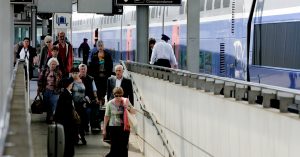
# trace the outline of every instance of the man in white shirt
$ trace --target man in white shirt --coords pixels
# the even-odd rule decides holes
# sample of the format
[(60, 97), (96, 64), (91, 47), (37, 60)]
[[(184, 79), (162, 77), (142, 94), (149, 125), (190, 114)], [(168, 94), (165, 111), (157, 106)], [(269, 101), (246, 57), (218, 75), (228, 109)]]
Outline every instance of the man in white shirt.
[[(16, 56), (17, 59), (25, 59), (26, 62), (28, 62), (29, 70), (29, 79), (31, 79), (33, 75), (33, 71), (34, 67), (33, 59), (36, 55), (37, 57), (36, 50), (36, 49), (31, 46), (30, 45), (30, 39), (27, 37), (26, 36), (23, 40), (23, 46), (18, 49)], [(27, 77), (26, 74), (25, 76)]]
[(169, 41), (170, 39), (167, 35), (163, 34), (161, 40), (163, 40), (159, 42), (154, 45), (153, 50), (151, 57), (150, 64), (154, 64), (154, 65), (167, 67), (171, 68), (171, 65), (173, 68), (177, 68), (177, 63), (172, 46), (168, 43), (168, 39)]

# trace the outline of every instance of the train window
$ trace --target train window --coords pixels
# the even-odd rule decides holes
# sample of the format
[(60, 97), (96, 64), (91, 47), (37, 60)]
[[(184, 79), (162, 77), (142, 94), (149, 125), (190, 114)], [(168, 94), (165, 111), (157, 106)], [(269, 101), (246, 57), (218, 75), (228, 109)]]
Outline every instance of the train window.
[(300, 64), (299, 60), (300, 56), (300, 47), (298, 43), (300, 43), (300, 32), (299, 30), (300, 26), (300, 22), (285, 22), (281, 23), (277, 23), (259, 24), (255, 25), (254, 30), (254, 45), (253, 43), (254, 49), (253, 60), (254, 64), (259, 65), (277, 67), (283, 68), (300, 69)]
[(207, 0), (206, 6), (206, 10), (212, 10), (212, 4), (213, 0)]
[(230, 4), (230, 0), (223, 0), (223, 8), (228, 8)]
[(219, 9), (221, 6), (221, 0), (215, 0), (214, 3), (214, 9)]
[(182, 1), (182, 5), (181, 5), (179, 10), (179, 14), (184, 14), (184, 11), (185, 1)]
[(153, 6), (151, 9), (151, 18), (154, 18), (155, 14), (154, 8), (155, 9)]
[(165, 7), (165, 15), (168, 16), (169, 14), (169, 7)]
[(200, 11), (204, 11), (204, 8), (205, 0), (200, 0)]

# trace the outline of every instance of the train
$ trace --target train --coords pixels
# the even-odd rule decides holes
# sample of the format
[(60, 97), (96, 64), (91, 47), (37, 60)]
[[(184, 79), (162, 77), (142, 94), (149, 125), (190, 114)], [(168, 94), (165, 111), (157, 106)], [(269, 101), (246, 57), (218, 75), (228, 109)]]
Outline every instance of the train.
[[(257, 1), (253, 0), (200, 0), (200, 17), (199, 22), (200, 36), (200, 43), (199, 52), (199, 73), (202, 73), (266, 84), (276, 86), (295, 89), (300, 89), (300, 61), (297, 60), (300, 58), (300, 0), (261, 0)], [(96, 37), (103, 41), (108, 52), (112, 55), (115, 62), (121, 60), (131, 60), (135, 61), (136, 47), (136, 11), (134, 6), (133, 9), (125, 11), (123, 15), (107, 16), (99, 15), (95, 14), (91, 16), (83, 18), (72, 18), (72, 41), (74, 48), (78, 48), (84, 37), (89, 39), (91, 48)], [(179, 69), (187, 69), (187, 4), (188, 0), (182, 0), (182, 6), (149, 6), (149, 37), (154, 38), (159, 42), (162, 34), (163, 33), (171, 37), (170, 43), (173, 47), (178, 63)], [(253, 9), (253, 16), (249, 15)]]

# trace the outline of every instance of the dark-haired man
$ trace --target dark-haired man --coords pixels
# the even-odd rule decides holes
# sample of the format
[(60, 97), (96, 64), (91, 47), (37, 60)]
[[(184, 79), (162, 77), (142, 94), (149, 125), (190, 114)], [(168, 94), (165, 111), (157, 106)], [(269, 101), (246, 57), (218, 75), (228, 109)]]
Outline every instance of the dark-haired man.
[(83, 64), (86, 64), (87, 66), (87, 61), (88, 59), (90, 48), (87, 42), (88, 40), (89, 39), (85, 38), (83, 40), (83, 44), (82, 42), (78, 50), (78, 55), (80, 58), (80, 54), (82, 51), (83, 60)]
[[(26, 36), (23, 40), (23, 46), (20, 46), (17, 52), (16, 57), (18, 59), (23, 59), (27, 62), (28, 62), (29, 75), (29, 79), (31, 79), (33, 76), (33, 72), (34, 66), (33, 59), (36, 55), (37, 57), (36, 50), (36, 49), (31, 46), (30, 45), (30, 39), (27, 37)], [(25, 76), (27, 77), (27, 75), (25, 72)]]

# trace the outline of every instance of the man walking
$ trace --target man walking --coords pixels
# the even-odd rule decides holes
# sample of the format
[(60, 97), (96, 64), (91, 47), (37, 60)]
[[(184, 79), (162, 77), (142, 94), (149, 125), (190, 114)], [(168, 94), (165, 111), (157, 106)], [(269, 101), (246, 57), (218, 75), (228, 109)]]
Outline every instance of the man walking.
[(123, 97), (129, 98), (130, 103), (133, 105), (134, 105), (134, 100), (132, 84), (131, 80), (128, 78), (123, 77), (123, 66), (121, 65), (117, 65), (116, 64), (115, 69), (116, 76), (112, 76), (108, 79), (107, 84), (107, 101), (108, 101), (114, 98), (114, 96), (112, 93), (113, 89), (116, 87), (122, 87), (122, 88), (124, 92)]
[(87, 42), (89, 41), (87, 40), (89, 39), (85, 38), (83, 40), (83, 44), (82, 42), (78, 50), (79, 55), (79, 57), (81, 52), (82, 52), (83, 58), (83, 64), (86, 64), (87, 66), (87, 62), (89, 54), (90, 48)]
[(154, 64), (154, 65), (167, 67), (171, 68), (171, 65), (173, 68), (177, 68), (177, 62), (175, 57), (174, 52), (171, 45), (168, 42), (170, 39), (167, 35), (163, 34), (162, 35), (161, 41), (154, 45), (153, 50), (151, 57), (150, 64)]

